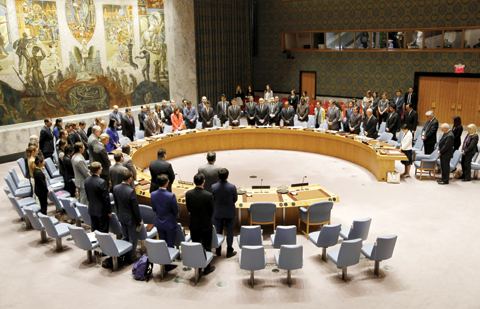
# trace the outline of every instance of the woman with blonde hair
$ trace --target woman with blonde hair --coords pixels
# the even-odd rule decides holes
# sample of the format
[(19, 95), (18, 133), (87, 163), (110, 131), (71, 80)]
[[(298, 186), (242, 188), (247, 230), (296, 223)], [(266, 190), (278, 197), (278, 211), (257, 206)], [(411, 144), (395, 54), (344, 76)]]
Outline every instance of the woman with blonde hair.
[(467, 126), (468, 130), (468, 134), (465, 138), (462, 147), (462, 159), (461, 164), (463, 173), (460, 179), (463, 179), (463, 181), (471, 181), (471, 167), (472, 159), (474, 155), (478, 150), (477, 146), (479, 139), (477, 131), (477, 128), (475, 124), (471, 124)]

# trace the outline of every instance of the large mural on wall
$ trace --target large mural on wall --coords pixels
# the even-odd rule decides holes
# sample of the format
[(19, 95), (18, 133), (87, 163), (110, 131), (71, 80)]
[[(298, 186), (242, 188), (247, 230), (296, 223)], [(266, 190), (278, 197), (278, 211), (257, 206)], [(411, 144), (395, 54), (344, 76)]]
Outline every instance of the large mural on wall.
[[(9, 27), (17, 24), (8, 17), (5, 0), (0, 0), (0, 125), (40, 120), (46, 117), (59, 117), (110, 109), (114, 105), (121, 107), (157, 102), (169, 98), (169, 86), (166, 56), (165, 27), (163, 1), (141, 0), (126, 0), (124, 5), (109, 5), (93, 0), (61, 0), (51, 1), (15, 0), (19, 32), (12, 37)], [(97, 29), (99, 24), (96, 15), (96, 10), (103, 10), (104, 29)], [(65, 15), (58, 13), (57, 8), (65, 6)], [(62, 62), (62, 51), (65, 55)], [(66, 35), (64, 29), (68, 29)]]

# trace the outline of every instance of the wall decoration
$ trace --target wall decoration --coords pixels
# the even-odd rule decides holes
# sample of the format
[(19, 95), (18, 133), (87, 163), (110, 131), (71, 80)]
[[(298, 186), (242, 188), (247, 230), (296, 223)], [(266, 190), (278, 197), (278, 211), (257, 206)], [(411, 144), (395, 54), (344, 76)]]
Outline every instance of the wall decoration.
[(14, 56), (12, 43), (10, 33), (6, 3), (6, 0), (0, 0), (0, 74), (14, 74), (13, 68), (14, 62)]
[(66, 0), (65, 7), (67, 24), (73, 35), (77, 40), (79, 42), (83, 44), (84, 39), (88, 43), (93, 35), (95, 29), (96, 23), (95, 6), (93, 0)]

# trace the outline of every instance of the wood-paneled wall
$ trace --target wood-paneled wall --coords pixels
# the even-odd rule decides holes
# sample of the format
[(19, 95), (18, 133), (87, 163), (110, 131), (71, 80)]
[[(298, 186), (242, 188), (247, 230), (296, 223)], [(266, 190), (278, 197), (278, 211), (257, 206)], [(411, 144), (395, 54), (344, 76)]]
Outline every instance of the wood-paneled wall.
[(429, 110), (433, 110), (437, 119), (441, 123), (453, 123), (452, 117), (456, 115), (461, 117), (463, 126), (473, 123), (480, 127), (480, 79), (476, 78), (448, 77), (420, 77), (419, 82), (419, 100), (418, 105), (419, 121), (426, 121), (425, 113)]

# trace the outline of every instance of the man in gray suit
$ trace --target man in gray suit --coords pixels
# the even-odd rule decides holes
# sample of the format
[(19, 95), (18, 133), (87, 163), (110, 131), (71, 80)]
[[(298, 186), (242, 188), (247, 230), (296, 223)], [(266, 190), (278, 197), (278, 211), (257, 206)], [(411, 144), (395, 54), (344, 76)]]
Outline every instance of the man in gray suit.
[(105, 180), (108, 185), (109, 181), (109, 169), (111, 165), (106, 148), (106, 143), (107, 145), (110, 137), (108, 134), (104, 133), (100, 135), (99, 139), (99, 143), (95, 144), (93, 148), (93, 153), (92, 157), (94, 162), (100, 162), (102, 166), (102, 171), (100, 175), (101, 178)]
[(360, 126), (362, 121), (362, 117), (358, 112), (358, 106), (354, 106), (353, 109), (353, 113), (350, 117), (348, 124), (350, 129), (350, 133), (355, 134), (359, 134), (360, 132)]
[(294, 125), (294, 121), (295, 111), (290, 105), (288, 101), (285, 104), (285, 108), (283, 108), (281, 115), (282, 120), (283, 118), (283, 125), (286, 126), (292, 126)]
[(232, 104), (228, 109), (228, 115), (229, 125), (232, 126), (239, 126), (240, 124), (241, 112), (241, 108), (237, 106), (237, 100), (235, 99), (232, 100)]
[(127, 168), (123, 166), (124, 159), (123, 154), (124, 153), (118, 153), (118, 152), (114, 154), (114, 159), (116, 163), (112, 166), (110, 167), (109, 174), (112, 186), (112, 191), (113, 193), (113, 188), (117, 185), (122, 183), (123, 181), (123, 172), (128, 169)]
[(223, 125), (228, 119), (228, 115), (227, 113), (229, 105), (230, 107), (230, 102), (228, 101), (226, 101), (226, 95), (224, 94), (222, 94), (221, 101), (220, 100), (217, 104), (217, 117), (220, 122), (220, 125), (223, 126)]
[(88, 137), (87, 147), (89, 154), (89, 158), (92, 159), (93, 153), (93, 148), (95, 144), (99, 143), (99, 141), (98, 139), (102, 131), (100, 126), (93, 126), (91, 132), (93, 133)]
[(278, 116), (279, 115), (278, 110), (278, 106), (276, 102), (275, 103), (275, 98), (272, 97), (270, 100), (270, 103), (268, 103), (269, 117), (269, 124), (272, 125), (276, 125)]
[(160, 133), (160, 129), (158, 125), (159, 124), (155, 122), (153, 118), (154, 116), (154, 112), (152, 111), (148, 112), (146, 113), (148, 113), (148, 117), (146, 118), (145, 119), (143, 124), (145, 133), (144, 134), (145, 137), (150, 137), (156, 135)]
[(340, 121), (342, 120), (340, 110), (338, 106), (337, 107), (337, 102), (334, 101), (330, 104), (332, 105), (328, 110), (327, 121), (329, 130), (337, 130), (337, 132), (340, 128)]
[(213, 164), (216, 162), (216, 153), (212, 151), (211, 151), (207, 153), (207, 164), (203, 165), (198, 168), (198, 173), (202, 173), (205, 177), (205, 181), (204, 188), (206, 191), (211, 192), (211, 186), (219, 181), (219, 178), (218, 171), (222, 168)]
[(83, 155), (85, 148), (82, 142), (78, 142), (74, 144), (74, 154), (72, 158), (72, 164), (74, 172), (75, 184), (77, 188), (78, 192), (78, 199), (80, 203), (86, 205), (88, 201), (87, 202), (87, 197), (85, 189), (85, 179), (90, 176), (90, 174), (87, 166), (86, 161)]
[(213, 127), (214, 121), (214, 113), (213, 108), (210, 107), (210, 101), (206, 101), (205, 104), (205, 108), (199, 111), (202, 116), (202, 128), (209, 128)]
[(132, 188), (135, 188), (135, 184), (134, 183), (136, 179), (136, 168), (135, 168), (131, 159), (129, 155), (130, 155), (130, 146), (127, 144), (122, 146), (122, 151), (124, 160), (122, 164), (123, 164), (123, 166), (130, 170), (132, 172), (133, 178), (130, 184), (131, 184)]

